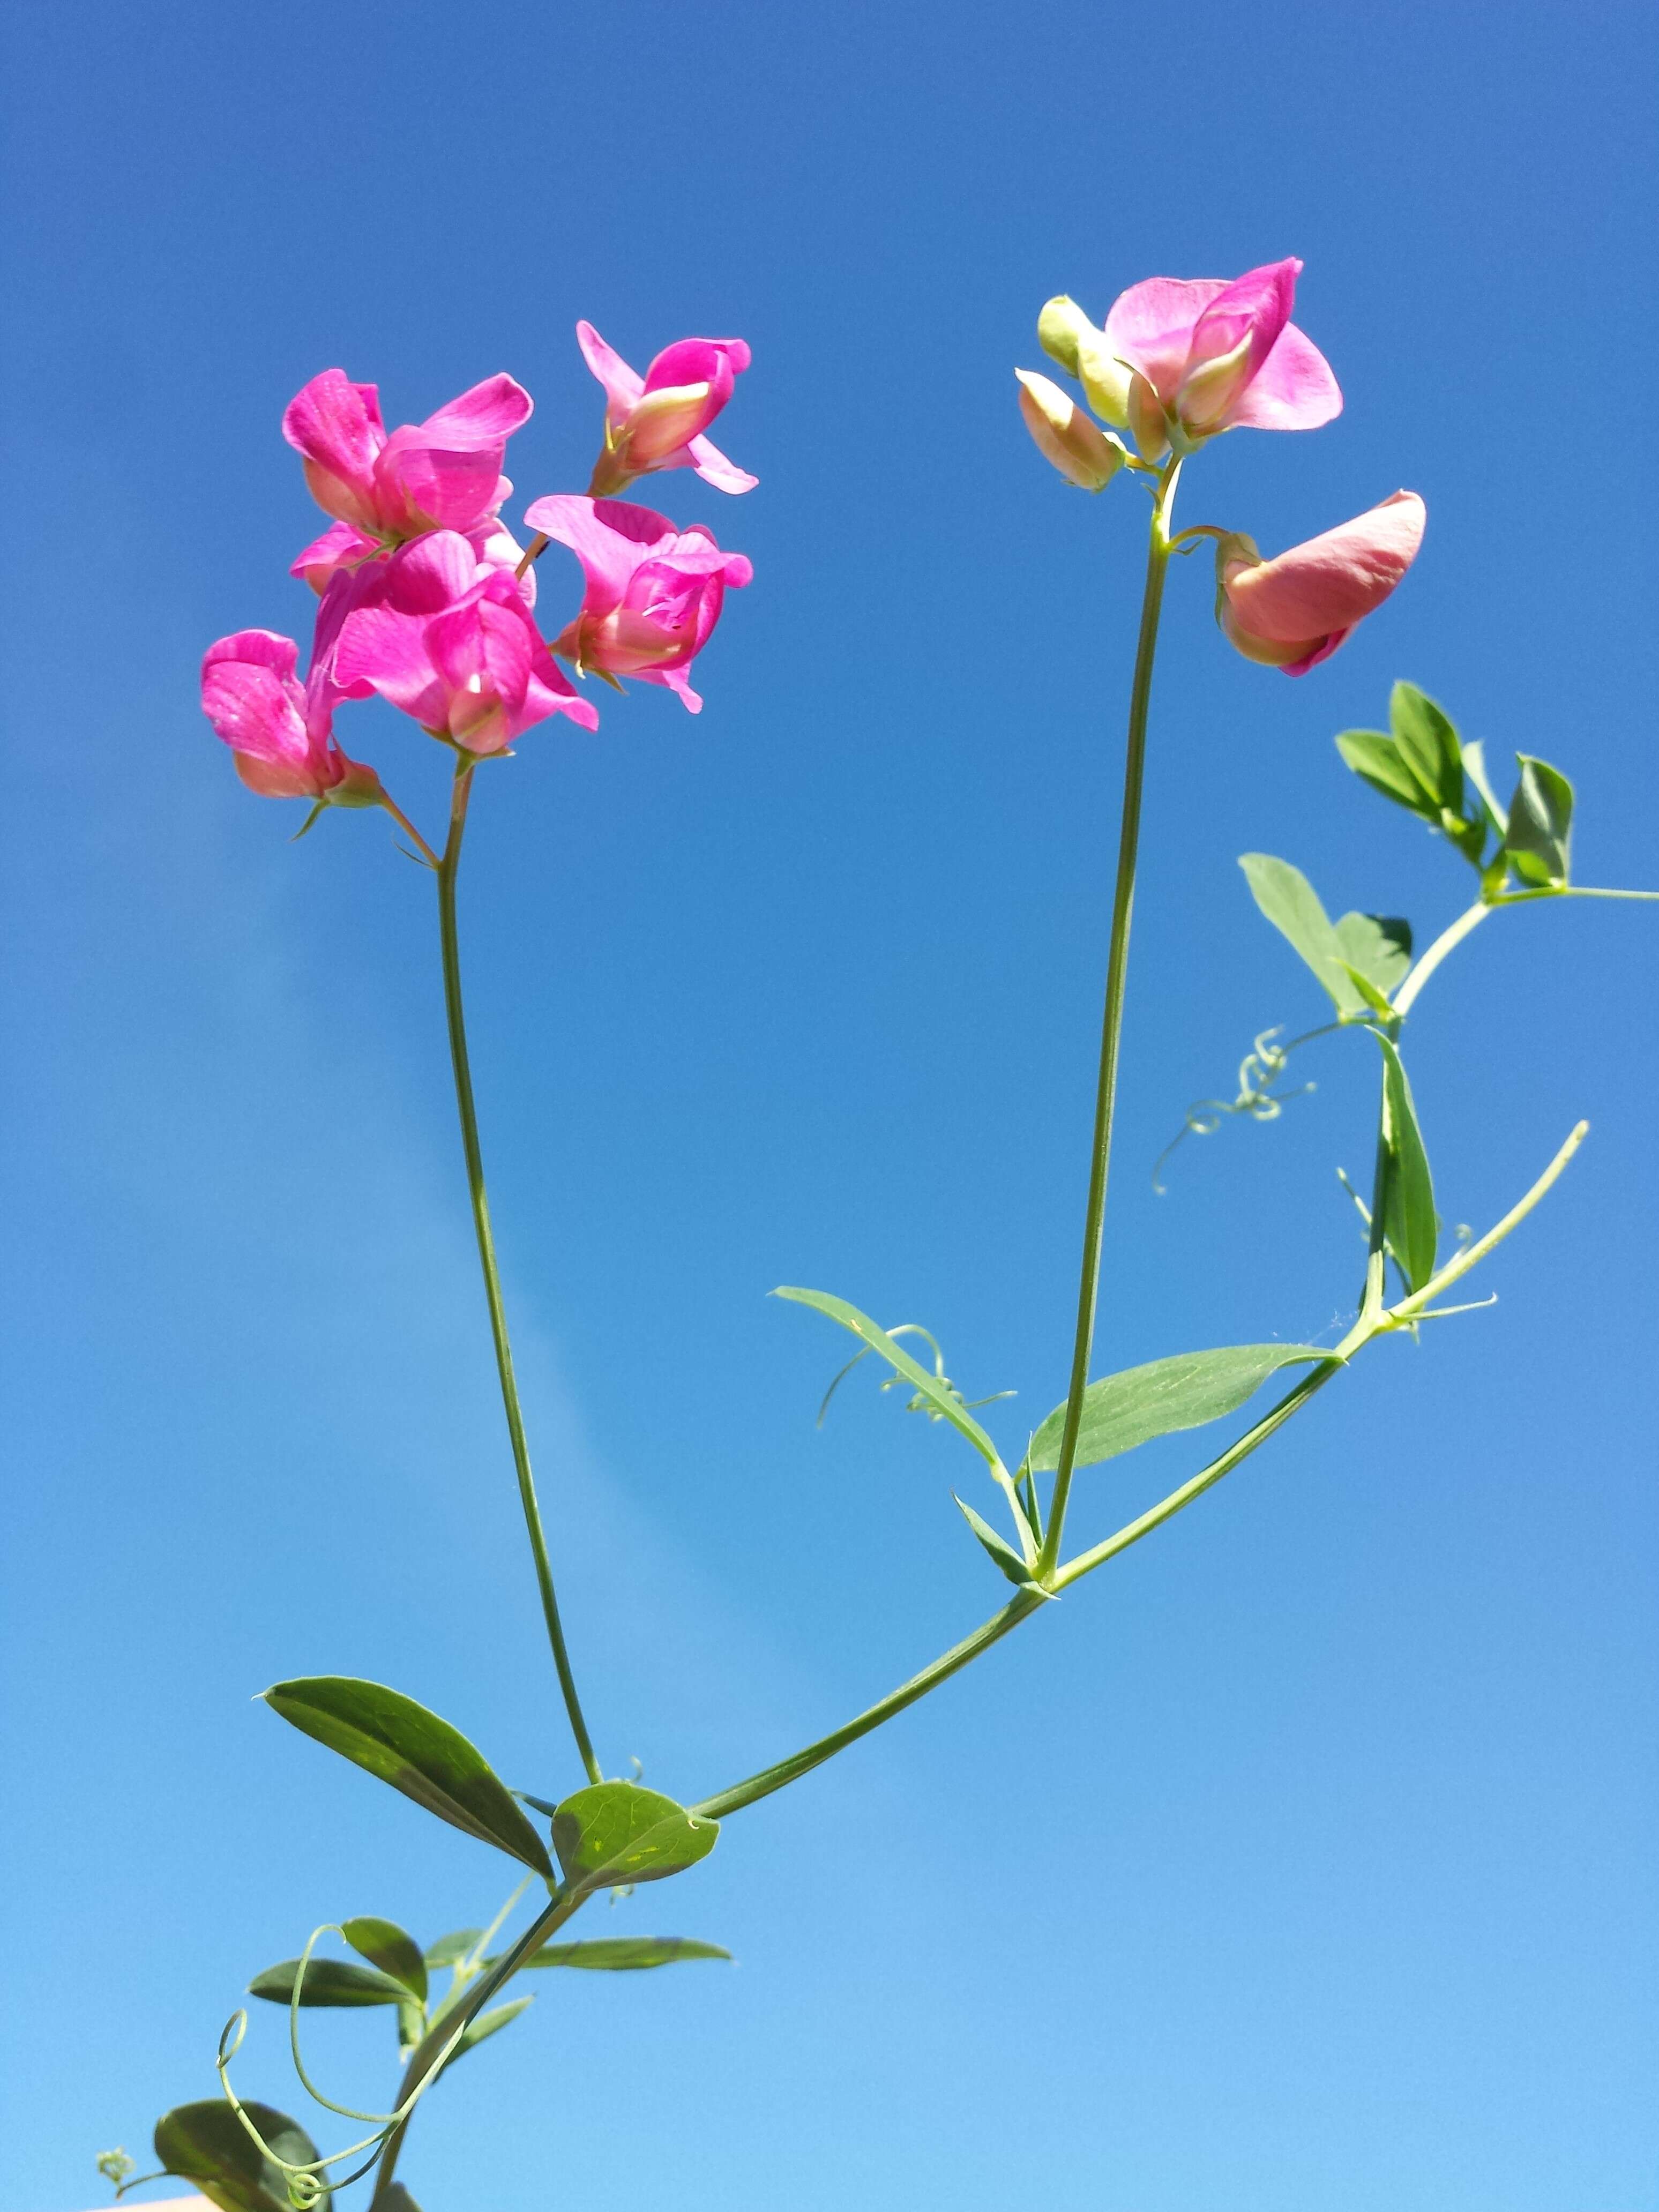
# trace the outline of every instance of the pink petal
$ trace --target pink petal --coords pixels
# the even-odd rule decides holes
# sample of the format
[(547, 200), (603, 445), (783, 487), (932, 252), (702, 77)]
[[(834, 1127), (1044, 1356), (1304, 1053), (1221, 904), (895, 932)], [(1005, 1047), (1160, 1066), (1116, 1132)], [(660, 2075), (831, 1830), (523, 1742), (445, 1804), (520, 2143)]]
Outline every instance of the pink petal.
[(1225, 279), (1184, 280), (1156, 276), (1127, 289), (1115, 302), (1103, 325), (1108, 353), (1139, 370), (1166, 404), (1173, 399), (1188, 360), (1193, 332), (1200, 315), (1214, 299), (1229, 289)]
[(668, 465), (683, 465), (672, 459), (720, 413), (720, 402), (717, 388), (706, 381), (682, 386), (665, 386), (647, 392), (630, 412), (626, 432), (626, 462), (631, 472), (641, 475)]
[(395, 432), (375, 464), (374, 482), (378, 506), (388, 529), (408, 533), (433, 527), (465, 531), (488, 516), (496, 500), (501, 456), (500, 445), (481, 449), (452, 449), (429, 445), (425, 428), (404, 428)]
[(690, 441), (685, 450), (690, 464), (701, 477), (713, 486), (730, 494), (739, 494), (756, 487), (759, 479), (731, 462), (707, 437), (700, 434)]
[(1232, 352), (1247, 337), (1251, 340), (1249, 357), (1253, 368), (1265, 360), (1289, 319), (1302, 261), (1291, 258), (1253, 270), (1226, 285), (1203, 310), (1194, 327), (1187, 366), (1189, 369)]
[(337, 568), (356, 565), (379, 551), (381, 542), (347, 522), (338, 520), (297, 556), (288, 573), (305, 580), (320, 598)]
[(1310, 652), (1297, 661), (1281, 665), (1279, 672), (1292, 678), (1302, 676), (1332, 656), (1352, 634), (1352, 626), (1332, 632)]
[(340, 368), (332, 368), (311, 380), (290, 402), (283, 416), (283, 436), (305, 458), (307, 481), (323, 510), (368, 527), (373, 527), (372, 469), (386, 441), (374, 386), (354, 386)]
[(546, 656), (532, 669), (527, 684), (522, 715), (523, 726), (529, 726), (556, 713), (563, 713), (580, 726), (592, 731), (599, 728), (599, 718), (596, 706), (579, 695), (550, 656)]
[(586, 578), (585, 615), (600, 617), (621, 602), (633, 573), (648, 550), (674, 537), (673, 526), (665, 517), (633, 503), (559, 494), (538, 500), (526, 511), (526, 526), (568, 547), (581, 562)]
[(336, 679), (343, 686), (365, 684), (428, 728), (444, 727), (447, 694), (424, 647), (425, 619), (383, 605), (354, 610), (344, 620), (333, 658)]
[(386, 565), (386, 591), (391, 603), (401, 614), (439, 614), (465, 597), (479, 580), (479, 564), (471, 542), (459, 532), (445, 530), (428, 532), (399, 550)]
[(669, 689), (678, 696), (687, 710), (694, 714), (701, 713), (704, 699), (692, 688), (685, 666), (645, 669), (636, 672), (638, 680), (657, 684)]
[(503, 447), (507, 438), (530, 417), (533, 404), (528, 393), (504, 372), (483, 381), (447, 404), (418, 427), (422, 444), (453, 453), (484, 452)]
[(677, 342), (663, 350), (650, 362), (642, 390), (647, 394), (665, 388), (708, 382), (715, 394), (715, 412), (731, 398), (736, 370), (747, 366), (747, 347), (743, 348), (745, 357), (741, 363), (733, 361), (730, 346), (722, 342), (693, 338)]
[(1401, 490), (1362, 515), (1258, 567), (1237, 568), (1224, 580), (1227, 600), (1243, 629), (1273, 642), (1324, 639), (1332, 632), (1349, 629), (1375, 610), (1393, 592), (1417, 555), (1425, 525), (1425, 505), (1416, 494)]
[(1229, 415), (1231, 426), (1278, 430), (1301, 430), (1319, 427), (1340, 413), (1343, 403), (1340, 388), (1326, 359), (1297, 326), (1286, 323), (1270, 354)]
[(608, 345), (591, 325), (581, 319), (575, 326), (579, 344), (586, 365), (607, 392), (608, 411), (619, 417), (624, 415), (643, 391), (643, 380)]
[(245, 750), (233, 750), (233, 764), (244, 786), (258, 795), (285, 799), (316, 799), (326, 789), (310, 769), (269, 759)]

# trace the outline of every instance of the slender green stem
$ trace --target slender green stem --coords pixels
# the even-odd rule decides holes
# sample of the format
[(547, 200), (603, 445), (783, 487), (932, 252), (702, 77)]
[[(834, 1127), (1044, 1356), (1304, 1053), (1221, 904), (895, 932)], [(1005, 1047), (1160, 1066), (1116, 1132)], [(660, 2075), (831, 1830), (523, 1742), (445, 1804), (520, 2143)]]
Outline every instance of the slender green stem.
[(410, 840), (427, 865), (435, 871), (441, 866), (439, 857), (425, 838), (399, 806), (382, 790), (380, 804)]
[(785, 1787), (909, 1706), (960, 1670), (1048, 1601), (1045, 1593), (1030, 1585), (1020, 1590), (996, 1615), (888, 1696), (838, 1729), (785, 1759), (690, 1808), (696, 1817), (720, 1819)]
[(1095, 1332), (1106, 1200), (1140, 825), (1148, 714), (1163, 593), (1171, 544), (1168, 526), (1182, 463), (1173, 459), (1163, 471), (1151, 519), (1146, 574), (1130, 703), (1123, 796), (1077, 1316), (1071, 1375), (1048, 1522), (1039, 1563), (1042, 1573), (1053, 1572), (1062, 1537)]
[(474, 769), (466, 761), (459, 764), (453, 794), (450, 829), (438, 876), (446, 1012), (468, 1182), (501, 1394), (525, 1521), (534, 1562), (546, 1627), (569, 1723), (584, 1768), (592, 1783), (603, 1779), (580, 1703), (563, 1632), (527, 1447), (492, 1235), (465, 1025), (456, 911), (456, 884)]
[(1489, 902), (1481, 899), (1474, 903), (1431, 943), (1416, 962), (1392, 1000), (1395, 1012), (1402, 1018), (1408, 1013), (1420, 992), (1442, 962), (1494, 910)]
[(399, 2087), (397, 2110), (401, 2115), (386, 2137), (368, 2212), (380, 2212), (386, 2203), (400, 2154), (415, 2111), (413, 2102), (432, 2075), (453, 2053), (459, 2037), (490, 1999), (549, 1936), (568, 1920), (586, 1899), (587, 1891), (559, 1887), (540, 1915), (480, 1978), (460, 2004), (434, 2023), (410, 2055)]

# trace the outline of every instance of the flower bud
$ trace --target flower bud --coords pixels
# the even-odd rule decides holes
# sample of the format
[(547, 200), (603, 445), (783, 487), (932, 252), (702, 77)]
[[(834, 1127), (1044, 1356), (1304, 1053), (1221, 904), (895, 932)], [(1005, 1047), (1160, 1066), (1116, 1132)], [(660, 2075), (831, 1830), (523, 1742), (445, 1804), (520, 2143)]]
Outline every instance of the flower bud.
[(1133, 372), (1123, 362), (1116, 358), (1103, 331), (1089, 327), (1079, 336), (1077, 352), (1079, 376), (1091, 408), (1097, 415), (1120, 429), (1130, 427), (1129, 397)]
[(1041, 374), (1019, 370), (1015, 373), (1021, 387), (1018, 404), (1036, 447), (1070, 483), (1091, 492), (1100, 491), (1128, 458), (1121, 442), (1102, 431), (1060, 386)]
[(1347, 523), (1265, 562), (1249, 538), (1237, 533), (1218, 539), (1217, 546), (1217, 617), (1229, 640), (1245, 658), (1298, 677), (1332, 655), (1358, 624), (1389, 597), (1415, 559), (1425, 531), (1425, 510), (1419, 495), (1401, 490)]
[(1169, 446), (1169, 424), (1156, 391), (1147, 379), (1136, 371), (1129, 376), (1127, 401), (1127, 420), (1143, 459), (1154, 465), (1162, 459)]
[(343, 772), (339, 781), (326, 793), (327, 803), (332, 805), (359, 808), (380, 805), (385, 795), (376, 771), (368, 764), (354, 761), (342, 755)]
[(1037, 332), (1042, 348), (1071, 375), (1079, 376), (1079, 344), (1087, 336), (1100, 337), (1082, 311), (1068, 295), (1060, 295), (1047, 301), (1038, 316)]

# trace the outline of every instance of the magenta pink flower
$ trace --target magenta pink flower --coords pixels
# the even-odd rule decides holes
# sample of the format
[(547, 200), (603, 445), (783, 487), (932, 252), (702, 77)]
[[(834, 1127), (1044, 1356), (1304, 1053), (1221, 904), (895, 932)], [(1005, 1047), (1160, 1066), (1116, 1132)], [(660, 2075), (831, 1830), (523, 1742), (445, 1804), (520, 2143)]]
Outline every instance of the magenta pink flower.
[(675, 343), (654, 357), (643, 380), (584, 320), (575, 327), (585, 361), (606, 392), (605, 447), (593, 470), (589, 492), (596, 497), (616, 494), (646, 473), (690, 465), (705, 481), (730, 494), (751, 489), (759, 480), (737, 467), (702, 434), (732, 397), (736, 374), (749, 368), (751, 350), (743, 340), (690, 338)]
[(628, 502), (555, 495), (535, 501), (526, 512), (526, 524), (575, 551), (585, 572), (586, 591), (581, 611), (555, 641), (555, 649), (582, 669), (592, 669), (611, 678), (631, 676), (674, 690), (690, 712), (700, 711), (703, 702), (690, 684), (686, 671), (720, 619), (726, 587), (747, 586), (754, 571), (746, 556), (720, 551), (711, 533), (698, 525), (682, 533), (660, 514)]
[[(1117, 299), (1107, 317), (1098, 369), (1107, 390), (1109, 419), (1127, 423), (1154, 459), (1174, 427), (1190, 442), (1237, 426), (1288, 431), (1318, 427), (1341, 411), (1340, 391), (1323, 356), (1289, 319), (1301, 260), (1289, 259), (1254, 270), (1231, 282), (1155, 277), (1132, 287)], [(1088, 378), (1091, 399), (1099, 405), (1093, 376)]]
[(586, 728), (598, 727), (597, 709), (578, 696), (538, 632), (525, 592), (508, 569), (479, 559), (472, 544), (459, 532), (445, 530), (425, 534), (366, 574), (363, 597), (350, 599), (350, 580), (337, 578), (319, 613), (318, 662), (339, 695), (362, 696), (375, 691), (410, 714), (431, 734), (478, 756), (502, 751), (526, 729), (555, 714), (564, 714)]
[(1297, 677), (1336, 652), (1357, 624), (1389, 597), (1415, 559), (1427, 520), (1425, 503), (1418, 495), (1401, 489), (1365, 514), (1264, 562), (1251, 539), (1237, 534), (1222, 538), (1217, 547), (1217, 618), (1230, 640), (1246, 658)]
[(232, 749), (235, 767), (246, 786), (262, 795), (356, 805), (375, 805), (382, 793), (374, 769), (349, 760), (331, 739), (328, 710), (302, 689), (296, 678), (298, 648), (292, 640), (257, 629), (221, 639), (208, 649), (202, 667), (202, 707), (218, 736)]
[(355, 385), (337, 368), (323, 372), (301, 389), (283, 414), (283, 435), (302, 454), (307, 481), (319, 506), (337, 524), (300, 556), (295, 568), (326, 570), (367, 557), (378, 548), (439, 529), (470, 531), (493, 515), (512, 488), (501, 474), (507, 439), (530, 416), (531, 398), (510, 377), (500, 374), (471, 388), (417, 426), (404, 425), (388, 435), (383, 427), (376, 386)]

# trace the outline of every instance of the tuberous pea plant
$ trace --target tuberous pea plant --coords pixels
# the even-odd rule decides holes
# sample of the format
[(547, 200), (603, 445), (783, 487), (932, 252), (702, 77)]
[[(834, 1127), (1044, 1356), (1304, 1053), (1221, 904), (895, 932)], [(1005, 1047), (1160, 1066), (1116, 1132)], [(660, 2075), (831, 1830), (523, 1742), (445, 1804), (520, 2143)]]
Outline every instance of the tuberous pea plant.
[[(1386, 729), (1346, 731), (1340, 755), (1368, 790), (1419, 818), (1473, 873), (1472, 901), (1418, 953), (1405, 921), (1358, 912), (1331, 920), (1309, 879), (1281, 858), (1244, 855), (1249, 890), (1329, 1000), (1329, 1018), (1289, 1046), (1259, 1037), (1233, 1101), (1206, 1102), (1188, 1125), (1277, 1110), (1290, 1052), (1315, 1036), (1360, 1031), (1377, 1054), (1380, 1107), (1353, 1318), (1333, 1345), (1275, 1341), (1190, 1350), (1097, 1376), (1093, 1355), (1155, 658), (1164, 584), (1175, 554), (1212, 548), (1219, 629), (1247, 659), (1298, 678), (1325, 662), (1401, 583), (1422, 540), (1424, 501), (1399, 490), (1363, 515), (1271, 559), (1237, 529), (1174, 523), (1177, 487), (1212, 440), (1233, 429), (1312, 430), (1342, 406), (1329, 364), (1289, 318), (1300, 263), (1285, 260), (1230, 282), (1152, 279), (1122, 293), (1099, 328), (1068, 298), (1048, 303), (1038, 337), (1074, 387), (1021, 370), (1019, 405), (1038, 448), (1071, 483), (1092, 492), (1132, 477), (1151, 495), (1141, 623), (1129, 692), (1124, 788), (1066, 1395), (1016, 1450), (995, 1440), (988, 1400), (969, 1403), (925, 1328), (882, 1325), (844, 1297), (793, 1286), (777, 1293), (844, 1329), (915, 1408), (953, 1430), (978, 1466), (979, 1502), (956, 1501), (1004, 1589), (990, 1617), (916, 1674), (823, 1736), (688, 1805), (607, 1771), (586, 1722), (520, 1408), (493, 1243), (462, 996), (456, 884), (478, 772), (555, 716), (594, 728), (593, 685), (646, 681), (700, 708), (690, 668), (750, 565), (700, 522), (684, 526), (622, 496), (645, 477), (686, 471), (725, 495), (755, 485), (707, 436), (750, 358), (741, 340), (684, 339), (638, 375), (585, 323), (578, 340), (606, 396), (602, 439), (588, 491), (532, 501), (523, 547), (503, 520), (505, 447), (532, 404), (511, 377), (495, 375), (416, 425), (385, 431), (375, 389), (326, 370), (290, 403), (283, 428), (331, 526), (292, 565), (319, 598), (307, 674), (291, 639), (245, 630), (209, 648), (202, 705), (252, 791), (309, 803), (303, 830), (337, 807), (386, 810), (435, 884), (445, 1007), (464, 1163), (509, 1447), (548, 1643), (573, 1742), (573, 1774), (511, 1788), (459, 1729), (394, 1687), (341, 1675), (284, 1680), (263, 1693), (273, 1714), (522, 1870), (519, 1885), (486, 1926), (420, 1940), (382, 1917), (356, 1915), (313, 1930), (295, 1957), (254, 1975), (248, 1993), (285, 2011), (300, 2084), (348, 2140), (324, 2154), (299, 2120), (241, 2094), (233, 2068), (249, 2016), (238, 2011), (220, 2039), (218, 2094), (175, 2107), (155, 2129), (159, 2174), (184, 2178), (227, 2212), (306, 2212), (361, 2182), (372, 2212), (412, 2212), (401, 2162), (425, 2099), (457, 2063), (525, 2012), (520, 1978), (548, 1970), (636, 1971), (726, 1957), (715, 1944), (675, 1936), (570, 1936), (568, 1926), (599, 1897), (680, 1875), (710, 1854), (727, 1819), (795, 1782), (926, 1697), (1069, 1589), (1172, 1519), (1251, 1455), (1374, 1343), (1468, 1307), (1453, 1294), (1550, 1190), (1586, 1134), (1582, 1121), (1499, 1221), (1447, 1247), (1406, 1059), (1408, 1024), (1441, 964), (1487, 919), (1523, 902), (1656, 895), (1581, 886), (1571, 872), (1572, 787), (1559, 768), (1525, 754), (1506, 802), (1481, 751), (1421, 690), (1397, 684)], [(1103, 1540), (1067, 1547), (1075, 1475), (1149, 1440), (1237, 1416), (1276, 1376), (1279, 1394), (1167, 1495)], [(401, 709), (453, 760), (447, 826), (429, 840), (334, 730), (342, 706), (376, 694)], [(358, 2111), (328, 2098), (306, 2069), (301, 2015), (315, 2006), (377, 2010), (394, 2028), (399, 2076), (385, 2110)], [(537, 602), (538, 558), (554, 540), (576, 554), (581, 603), (550, 625)], [(120, 2192), (139, 2185), (124, 2151), (99, 2160)]]

